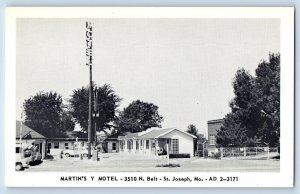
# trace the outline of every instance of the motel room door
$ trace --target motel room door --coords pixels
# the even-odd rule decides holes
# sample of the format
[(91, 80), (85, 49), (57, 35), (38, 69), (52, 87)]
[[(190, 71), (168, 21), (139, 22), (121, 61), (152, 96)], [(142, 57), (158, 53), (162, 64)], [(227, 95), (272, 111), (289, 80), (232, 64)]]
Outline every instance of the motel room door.
[(34, 144), (37, 148), (37, 153), (38, 151), (41, 155), (42, 153), (43, 144), (41, 143), (36, 143)]
[(118, 143), (114, 142), (112, 144), (112, 152), (115, 153), (117, 149), (116, 146), (117, 148), (117, 144)]
[(154, 155), (156, 154), (156, 140), (151, 140), (151, 154)]

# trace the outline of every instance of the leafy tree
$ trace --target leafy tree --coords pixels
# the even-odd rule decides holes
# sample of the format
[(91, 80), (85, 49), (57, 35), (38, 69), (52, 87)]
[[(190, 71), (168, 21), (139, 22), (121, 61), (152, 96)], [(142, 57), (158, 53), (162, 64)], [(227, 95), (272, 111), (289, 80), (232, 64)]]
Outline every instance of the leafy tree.
[[(98, 101), (99, 117), (93, 119), (96, 123), (97, 131), (100, 131), (111, 127), (111, 123), (115, 118), (116, 110), (121, 100), (115, 93), (115, 92), (110, 85), (106, 84), (100, 87), (96, 87), (93, 83), (93, 92), (96, 88)], [(75, 120), (75, 121), (79, 123), (83, 130), (87, 130), (88, 126), (88, 121), (89, 99), (89, 92), (88, 87), (83, 87), (78, 89), (74, 90), (69, 101), (70, 105), (70, 113)], [(94, 108), (94, 104), (95, 100), (93, 96), (92, 101), (93, 110)]]
[(163, 117), (158, 114), (158, 106), (155, 105), (151, 103), (143, 102), (139, 100), (136, 100), (127, 106), (129, 107), (124, 108), (124, 110), (120, 112), (118, 117), (116, 121), (115, 120), (116, 127), (120, 133), (127, 132), (140, 132), (152, 127), (161, 127), (160, 123), (163, 121)]
[(196, 125), (192, 124), (191, 124), (187, 127), (187, 131), (186, 132), (191, 134), (197, 137), (198, 137), (199, 133), (197, 127), (196, 129)]
[(200, 134), (196, 126), (197, 125), (191, 124), (189, 125), (188, 126), (186, 132), (191, 134), (197, 137), (198, 138), (194, 139), (194, 151), (198, 151), (203, 150), (203, 148), (202, 144), (206, 142), (207, 142), (206, 139), (203, 134)]
[(68, 109), (63, 109), (61, 116), (61, 124), (60, 122), (61, 127), (60, 128), (62, 132), (73, 131), (75, 126), (75, 124), (73, 120), (74, 120)]
[(43, 135), (47, 137), (59, 137), (63, 136), (64, 132), (68, 130), (72, 130), (72, 126), (73, 124), (71, 119), (66, 119), (66, 113), (63, 109), (62, 97), (55, 92), (40, 92), (33, 96), (28, 99), (26, 99), (23, 105), (25, 113), (25, 124), (36, 131)]
[(259, 64), (258, 68), (256, 70), (256, 87), (254, 93), (254, 97), (256, 102), (256, 106), (259, 107), (259, 114), (261, 118), (261, 122), (258, 131), (259, 141), (263, 144), (273, 146), (279, 146), (280, 130), (280, 54), (270, 54), (269, 58), (269, 62), (265, 61)]
[(256, 112), (253, 108), (252, 101), (252, 96), (254, 88), (255, 82), (254, 77), (250, 75), (247, 71), (243, 69), (239, 69), (236, 74), (233, 83), (234, 92), (235, 96), (230, 103), (230, 105), (232, 112), (226, 115), (224, 119), (223, 125), (217, 136), (217, 144), (224, 147), (227, 146), (244, 146), (246, 143), (248, 147), (253, 142), (252, 140), (257, 133), (256, 118)]
[(192, 124), (191, 124), (189, 125), (188, 126), (186, 132), (193, 135), (197, 137), (198, 138), (194, 139), (194, 144), (193, 142), (194, 148), (194, 150), (197, 150), (198, 139), (199, 133), (197, 128), (196, 125)]
[(269, 54), (269, 61), (262, 61), (256, 70), (256, 77), (251, 76), (250, 74), (243, 69), (239, 69), (236, 74), (233, 83), (235, 98), (230, 102), (231, 112), (225, 116), (223, 124), (217, 135), (217, 142), (218, 146), (245, 146), (264, 145), (275, 146), (279, 145), (280, 127), (279, 118), (280, 120), (280, 54)]
[(197, 137), (197, 143), (200, 144), (207, 142), (207, 140), (204, 136), (204, 135), (199, 133), (199, 135)]

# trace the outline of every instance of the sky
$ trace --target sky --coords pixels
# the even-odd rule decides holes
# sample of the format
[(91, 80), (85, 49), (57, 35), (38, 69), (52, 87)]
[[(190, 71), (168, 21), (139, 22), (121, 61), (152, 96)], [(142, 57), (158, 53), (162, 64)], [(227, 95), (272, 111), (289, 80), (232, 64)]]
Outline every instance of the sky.
[(17, 102), (16, 118), (20, 119), (23, 101), (41, 91), (47, 92), (55, 91), (62, 95), (66, 103), (74, 89), (87, 85), (89, 80), (89, 69), (86, 65), (85, 50), (85, 20), (93, 22), (94, 33), (93, 38), (94, 49), (93, 80), (97, 85), (110, 84), (118, 95), (123, 99), (118, 110), (121, 110), (134, 100), (140, 100), (153, 103), (159, 107), (158, 112), (165, 118), (161, 127), (176, 127), (181, 130), (185, 130), (189, 124), (195, 124), (201, 133), (207, 136), (207, 121), (222, 118), (230, 112), (229, 103), (233, 96), (232, 82), (238, 68), (244, 68), (254, 75), (256, 67), (263, 59), (267, 60), (270, 52), (280, 52), (280, 19), (192, 19), (188, 18), (156, 19), (137, 19), (132, 18), (114, 19), (108, 18), (104, 19), (17, 19), (17, 25), (16, 88)]

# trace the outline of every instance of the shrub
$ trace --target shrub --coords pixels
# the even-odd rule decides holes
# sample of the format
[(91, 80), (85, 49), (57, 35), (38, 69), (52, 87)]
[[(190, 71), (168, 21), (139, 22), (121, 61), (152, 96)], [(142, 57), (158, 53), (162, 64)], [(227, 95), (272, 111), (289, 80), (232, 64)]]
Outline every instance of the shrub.
[(190, 154), (184, 153), (180, 154), (169, 154), (169, 158), (190, 158), (191, 157)]
[(168, 163), (170, 164), (159, 164), (155, 166), (157, 167), (180, 167), (180, 164)]
[(213, 153), (211, 157), (211, 158), (216, 159), (221, 159), (221, 153), (219, 152), (215, 152), (217, 153)]

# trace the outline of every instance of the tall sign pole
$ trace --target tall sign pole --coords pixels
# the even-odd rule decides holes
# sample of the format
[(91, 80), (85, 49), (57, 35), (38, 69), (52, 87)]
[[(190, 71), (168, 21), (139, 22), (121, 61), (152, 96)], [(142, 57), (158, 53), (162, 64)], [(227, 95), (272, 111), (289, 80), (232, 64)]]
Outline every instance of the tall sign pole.
[(86, 65), (89, 66), (89, 78), (90, 76), (89, 83), (89, 104), (88, 123), (88, 159), (92, 158), (91, 157), (91, 153), (92, 135), (92, 73), (93, 55), (93, 31), (92, 24), (90, 21), (86, 21)]

